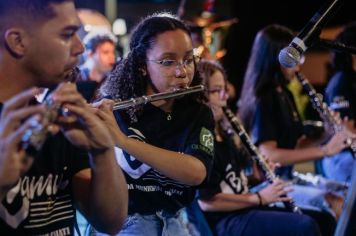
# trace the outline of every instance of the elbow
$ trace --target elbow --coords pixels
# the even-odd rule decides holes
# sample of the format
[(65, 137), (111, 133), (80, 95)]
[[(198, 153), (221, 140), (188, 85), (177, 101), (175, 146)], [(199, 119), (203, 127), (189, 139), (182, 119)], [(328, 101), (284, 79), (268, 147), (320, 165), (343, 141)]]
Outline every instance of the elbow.
[(111, 219), (108, 218), (102, 219), (106, 221), (104, 222), (98, 223), (95, 225), (94, 226), (96, 230), (102, 233), (111, 235), (115, 235), (119, 233), (124, 223), (127, 216), (127, 206), (121, 208), (118, 214), (113, 217), (110, 217)]
[(115, 221), (108, 221), (102, 224), (95, 226), (94, 226), (96, 230), (102, 233), (110, 235), (115, 235), (119, 233), (124, 223), (126, 216), (126, 214), (124, 218), (124, 216), (120, 217), (120, 219), (116, 219)]
[(205, 179), (207, 175), (207, 172), (205, 166), (202, 164), (197, 167), (195, 171), (190, 172), (191, 177), (190, 178), (189, 184), (192, 186), (197, 186), (201, 184)]
[(215, 209), (211, 201), (207, 200), (198, 200), (198, 203), (202, 211), (207, 212), (209, 212), (210, 210), (210, 212), (215, 210)]
[(110, 235), (114, 235), (118, 234), (122, 226), (123, 225), (118, 226), (112, 225), (112, 226), (99, 229), (98, 231), (101, 233)]

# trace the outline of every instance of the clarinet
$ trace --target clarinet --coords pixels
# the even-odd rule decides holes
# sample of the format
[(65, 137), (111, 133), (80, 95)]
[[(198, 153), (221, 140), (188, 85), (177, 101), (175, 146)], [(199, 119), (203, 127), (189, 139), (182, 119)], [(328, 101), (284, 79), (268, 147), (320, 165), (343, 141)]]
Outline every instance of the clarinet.
[[(316, 109), (319, 114), (321, 118), (326, 124), (326, 125), (332, 129), (334, 133), (341, 132), (344, 128), (344, 126), (340, 124), (339, 120), (337, 120), (335, 116), (332, 115), (328, 106), (317, 93), (313, 87), (307, 79), (302, 73), (298, 72), (296, 72), (296, 77), (301, 84), (303, 88), (307, 93), (313, 106), (315, 110)], [(355, 142), (350, 138), (349, 137), (346, 141), (352, 154), (355, 159), (356, 156), (356, 142)]]
[[(238, 119), (229, 108), (225, 107), (223, 107), (223, 111), (226, 117), (231, 125), (232, 128), (240, 138), (242, 142), (246, 147), (250, 153), (253, 160), (257, 162), (262, 169), (269, 183), (271, 183), (275, 181), (278, 177), (274, 172), (269, 166), (262, 154), (259, 151), (257, 147), (253, 144), (251, 139), (244, 128), (240, 121)], [(295, 205), (295, 201), (292, 201), (288, 202), (283, 202), (284, 206), (289, 210), (295, 213), (302, 214), (303, 214), (299, 207)], [(286, 197), (286, 195), (284, 195), (280, 197)]]

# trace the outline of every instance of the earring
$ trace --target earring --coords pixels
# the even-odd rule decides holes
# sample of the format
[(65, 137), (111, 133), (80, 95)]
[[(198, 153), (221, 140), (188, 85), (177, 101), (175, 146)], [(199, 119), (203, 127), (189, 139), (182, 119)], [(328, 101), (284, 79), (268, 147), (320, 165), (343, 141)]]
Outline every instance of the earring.
[(147, 71), (146, 70), (141, 68), (142, 69), (140, 69), (142, 76), (146, 76), (147, 75)]

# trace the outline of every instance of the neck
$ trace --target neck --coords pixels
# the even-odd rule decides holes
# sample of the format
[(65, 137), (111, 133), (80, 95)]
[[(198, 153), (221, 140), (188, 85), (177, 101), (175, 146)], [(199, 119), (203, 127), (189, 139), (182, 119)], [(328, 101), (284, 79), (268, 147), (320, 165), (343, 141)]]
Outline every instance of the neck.
[(90, 76), (89, 74), (90, 80), (92, 80), (98, 82), (102, 82), (100, 81), (104, 78), (104, 74), (100, 72), (95, 68), (94, 67), (91, 71), (90, 69)]
[(104, 72), (103, 74), (95, 65), (92, 59), (88, 59), (83, 66), (83, 67), (88, 69), (89, 71), (89, 79), (94, 81), (101, 82), (104, 76)]
[(16, 60), (11, 58), (4, 59), (5, 56), (0, 54), (0, 85), (1, 83), (0, 90), (0, 102), (4, 102), (13, 96), (18, 93), (34, 86), (34, 82), (26, 72), (19, 66), (18, 67), (18, 62), (12, 63), (12, 60)]
[[(173, 107), (174, 99), (169, 99), (165, 100), (160, 100), (150, 103), (153, 105), (160, 108), (161, 109), (166, 112), (171, 112)], [(149, 84), (146, 90), (146, 95), (151, 95), (155, 94), (154, 90), (153, 89)]]

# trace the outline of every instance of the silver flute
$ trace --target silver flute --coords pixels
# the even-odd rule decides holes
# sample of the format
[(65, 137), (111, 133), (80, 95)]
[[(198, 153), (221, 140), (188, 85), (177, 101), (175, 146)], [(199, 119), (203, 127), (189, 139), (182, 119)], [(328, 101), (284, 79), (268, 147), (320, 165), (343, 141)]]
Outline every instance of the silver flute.
[[(43, 102), (46, 108), (44, 113), (42, 114), (41, 121), (39, 121), (35, 118), (32, 118), (30, 127), (25, 133), (22, 137), (22, 147), (30, 154), (34, 154), (41, 149), (44, 143), (51, 134), (51, 125), (56, 122), (59, 116), (68, 116), (69, 112), (62, 108), (62, 105), (54, 102), (50, 94)], [(159, 93), (147, 96), (137, 97), (139, 98), (133, 98), (123, 101), (119, 101), (114, 103), (113, 110), (118, 110), (145, 104), (159, 100), (167, 99), (172, 98), (177, 98), (188, 94), (200, 92), (204, 90), (204, 85), (198, 85), (196, 86), (190, 87), (174, 90), (176, 91)]]
[(167, 92), (158, 93), (151, 95), (147, 95), (135, 98), (133, 98), (123, 101), (119, 101), (115, 102), (113, 106), (113, 110), (117, 110), (124, 109), (131, 107), (134, 107), (143, 104), (145, 104), (159, 100), (169, 99), (171, 98), (175, 98), (189, 94), (198, 92), (202, 92), (204, 90), (204, 86), (202, 85), (198, 85), (196, 86), (179, 89), (173, 91)]
[[(278, 177), (270, 167), (263, 156), (259, 151), (258, 149), (253, 143), (237, 116), (234, 115), (232, 111), (228, 108), (227, 107), (223, 107), (223, 111), (230, 124), (232, 128), (235, 132), (240, 138), (242, 142), (248, 150), (250, 154), (252, 159), (257, 162), (257, 163), (261, 168), (265, 175), (267, 180), (271, 183), (275, 181)], [(289, 201), (291, 202), (283, 202), (284, 206), (289, 210), (295, 213), (302, 214), (302, 212), (298, 206), (297, 205), (296, 206), (294, 201)], [(284, 195), (280, 197), (284, 197), (287, 195)]]
[[(301, 84), (303, 88), (306, 92), (309, 97), (313, 107), (316, 109), (319, 114), (321, 118), (327, 126), (328, 127), (332, 128), (333, 132), (336, 133), (341, 131), (345, 128), (344, 126), (340, 124), (339, 120), (337, 120), (335, 116), (331, 114), (330, 109), (326, 103), (322, 101), (322, 99), (317, 93), (314, 88), (303, 74), (299, 72), (296, 72), (296, 77)], [(356, 142), (350, 138), (349, 138), (345, 140), (354, 158), (356, 157)]]
[[(51, 125), (57, 120), (58, 116), (62, 115), (66, 115), (68, 112), (63, 109), (61, 104), (55, 103), (52, 98), (51, 94), (47, 95), (48, 90), (44, 90), (46, 91), (41, 96), (45, 97), (44, 101), (40, 101), (37, 96), (37, 101), (41, 103), (45, 106), (45, 112), (41, 114), (41, 121), (34, 117), (30, 118), (30, 128), (27, 129), (22, 137), (22, 147), (27, 153), (31, 155), (35, 155), (37, 151), (41, 149), (44, 143), (50, 135), (51, 131)], [(64, 80), (71, 82), (81, 80), (80, 75), (80, 71), (78, 67), (73, 67)]]

